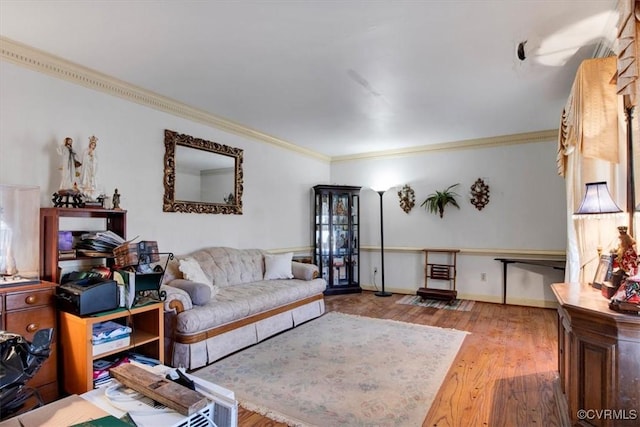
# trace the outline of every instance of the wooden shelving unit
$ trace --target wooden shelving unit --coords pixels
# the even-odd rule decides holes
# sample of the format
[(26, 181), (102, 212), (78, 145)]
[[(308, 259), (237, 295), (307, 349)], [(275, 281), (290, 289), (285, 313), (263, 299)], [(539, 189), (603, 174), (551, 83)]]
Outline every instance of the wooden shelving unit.
[[(96, 257), (80, 256), (70, 260), (60, 260), (58, 250), (58, 241), (59, 231), (66, 231), (60, 229), (60, 218), (99, 218), (104, 219), (103, 231), (109, 230), (126, 239), (126, 210), (115, 210), (96, 208), (40, 208), (40, 273), (41, 279), (56, 283), (60, 283), (59, 270), (60, 264), (68, 261), (87, 260), (96, 259)], [(107, 266), (113, 264), (113, 257), (105, 257), (107, 260)], [(101, 231), (92, 229), (84, 231)], [(77, 229), (68, 231), (82, 231)]]
[[(64, 391), (71, 394), (81, 394), (93, 389), (93, 361), (99, 359), (133, 350), (137, 352), (157, 359), (164, 364), (164, 334), (163, 303), (155, 303), (144, 306), (130, 309), (120, 309), (86, 317), (81, 317), (65, 312), (59, 312), (59, 342), (62, 353), (63, 385)], [(131, 341), (130, 345), (122, 348), (93, 356), (92, 333), (94, 324), (105, 322), (111, 320), (132, 327)]]

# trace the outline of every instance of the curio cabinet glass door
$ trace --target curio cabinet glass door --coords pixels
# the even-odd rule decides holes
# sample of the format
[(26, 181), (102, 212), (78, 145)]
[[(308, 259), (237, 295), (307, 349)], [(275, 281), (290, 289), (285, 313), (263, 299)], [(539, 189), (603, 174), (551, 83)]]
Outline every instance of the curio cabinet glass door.
[(315, 220), (314, 237), (314, 262), (319, 268), (323, 278), (327, 281), (327, 287), (325, 295), (362, 292), (359, 282), (359, 199), (360, 187), (348, 186), (318, 185), (314, 187), (315, 208), (314, 213)]

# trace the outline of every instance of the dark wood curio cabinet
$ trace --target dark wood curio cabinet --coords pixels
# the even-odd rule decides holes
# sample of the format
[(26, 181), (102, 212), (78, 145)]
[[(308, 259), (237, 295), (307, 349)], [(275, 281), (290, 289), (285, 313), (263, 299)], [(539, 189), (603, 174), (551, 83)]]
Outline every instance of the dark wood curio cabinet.
[(360, 187), (350, 186), (318, 185), (314, 187), (314, 262), (319, 268), (322, 276), (327, 282), (326, 295), (362, 292), (359, 282), (359, 199)]

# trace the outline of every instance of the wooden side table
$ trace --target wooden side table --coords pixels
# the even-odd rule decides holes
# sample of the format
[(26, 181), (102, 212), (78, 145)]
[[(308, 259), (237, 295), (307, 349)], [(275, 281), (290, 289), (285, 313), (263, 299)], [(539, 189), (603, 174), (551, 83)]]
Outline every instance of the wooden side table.
[[(458, 249), (423, 249), (425, 256), (425, 268), (424, 272), (425, 280), (425, 286), (417, 290), (417, 295), (425, 299), (435, 299), (439, 300), (452, 301), (457, 298), (456, 282), (457, 268), (456, 270), (457, 260), (457, 254), (461, 251)], [(445, 253), (449, 260), (449, 263), (429, 263), (429, 253)], [(433, 280), (450, 281), (450, 289), (441, 289), (429, 288), (429, 279)]]
[[(134, 350), (143, 354), (159, 360), (164, 364), (164, 303), (154, 303), (143, 306), (129, 309), (120, 309), (91, 316), (82, 317), (66, 312), (60, 312), (60, 330), (59, 339), (62, 349), (62, 363), (64, 375), (63, 382), (64, 390), (71, 394), (81, 394), (93, 389), (93, 361), (108, 356)], [(132, 328), (130, 345), (106, 353), (93, 355), (92, 334), (94, 324), (105, 322), (112, 320), (127, 325)]]

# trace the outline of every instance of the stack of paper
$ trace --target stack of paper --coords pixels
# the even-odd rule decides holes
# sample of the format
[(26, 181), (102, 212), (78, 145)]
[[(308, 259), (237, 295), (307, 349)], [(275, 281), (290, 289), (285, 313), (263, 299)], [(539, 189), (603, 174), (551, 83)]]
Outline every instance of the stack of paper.
[(125, 240), (117, 234), (109, 230), (101, 232), (83, 233), (80, 240), (76, 245), (76, 249), (85, 255), (97, 255), (112, 254), (114, 248), (123, 244)]

